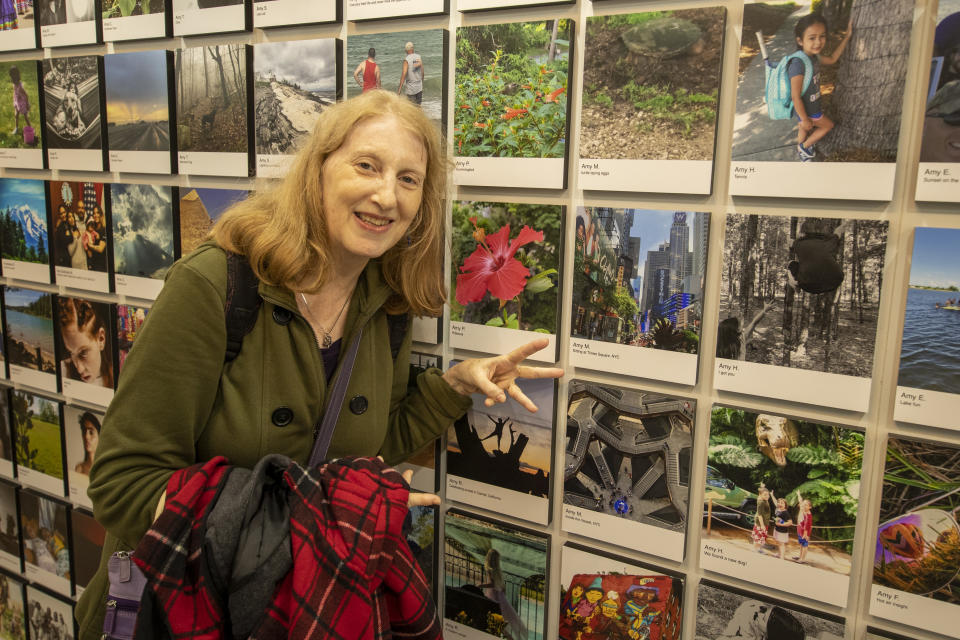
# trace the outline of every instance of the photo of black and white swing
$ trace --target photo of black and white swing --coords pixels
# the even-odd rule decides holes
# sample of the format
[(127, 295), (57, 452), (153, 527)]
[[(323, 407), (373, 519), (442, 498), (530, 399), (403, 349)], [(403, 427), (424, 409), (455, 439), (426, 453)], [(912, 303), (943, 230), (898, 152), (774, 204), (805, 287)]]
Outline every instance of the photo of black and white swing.
[(102, 59), (97, 56), (96, 55), (43, 60), (43, 82), (45, 114), (49, 164), (52, 169), (103, 170), (104, 166), (103, 104), (101, 98)]

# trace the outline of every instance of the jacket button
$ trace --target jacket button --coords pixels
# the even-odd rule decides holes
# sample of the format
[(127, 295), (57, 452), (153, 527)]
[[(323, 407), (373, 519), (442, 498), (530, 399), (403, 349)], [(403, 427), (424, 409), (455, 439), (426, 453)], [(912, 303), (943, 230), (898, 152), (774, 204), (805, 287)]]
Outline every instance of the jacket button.
[(349, 405), (351, 412), (358, 416), (362, 414), (368, 409), (368, 401), (366, 397), (362, 395), (355, 395), (350, 401)]
[(272, 312), (272, 316), (275, 322), (281, 325), (287, 325), (291, 321), (293, 314), (291, 311), (283, 307), (275, 306)]
[(294, 413), (289, 407), (279, 407), (273, 411), (271, 418), (273, 424), (278, 427), (284, 427), (288, 425), (293, 421)]

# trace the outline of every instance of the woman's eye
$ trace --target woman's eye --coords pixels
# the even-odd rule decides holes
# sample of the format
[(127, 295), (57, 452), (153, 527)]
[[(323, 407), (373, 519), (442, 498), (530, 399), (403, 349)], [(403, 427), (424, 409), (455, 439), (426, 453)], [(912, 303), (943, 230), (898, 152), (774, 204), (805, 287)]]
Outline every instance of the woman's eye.
[(412, 186), (419, 186), (419, 181), (416, 177), (410, 176), (404, 176), (400, 178), (404, 182)]
[(362, 161), (358, 162), (357, 166), (361, 169), (368, 171), (373, 170), (373, 165), (368, 162)]

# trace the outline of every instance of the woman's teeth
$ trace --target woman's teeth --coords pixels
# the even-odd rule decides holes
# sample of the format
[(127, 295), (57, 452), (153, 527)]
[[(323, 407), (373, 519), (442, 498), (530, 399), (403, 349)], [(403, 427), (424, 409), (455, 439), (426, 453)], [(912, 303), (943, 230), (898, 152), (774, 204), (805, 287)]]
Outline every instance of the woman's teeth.
[(385, 226), (389, 224), (391, 220), (383, 218), (369, 216), (365, 214), (361, 213), (355, 213), (356, 216), (364, 222), (371, 225), (380, 227), (381, 226)]

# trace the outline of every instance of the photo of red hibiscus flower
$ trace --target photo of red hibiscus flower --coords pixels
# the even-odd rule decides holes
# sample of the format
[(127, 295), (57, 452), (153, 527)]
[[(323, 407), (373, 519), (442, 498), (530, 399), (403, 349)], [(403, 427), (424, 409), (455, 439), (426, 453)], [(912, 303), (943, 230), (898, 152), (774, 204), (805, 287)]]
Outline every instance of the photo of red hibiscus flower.
[(460, 201), (453, 204), (454, 243), (453, 251), (454, 269), (452, 286), (451, 317), (454, 321), (549, 333), (555, 333), (557, 325), (560, 244), (562, 207), (555, 205), (472, 202)]

